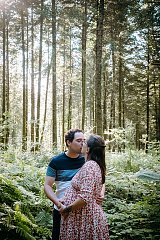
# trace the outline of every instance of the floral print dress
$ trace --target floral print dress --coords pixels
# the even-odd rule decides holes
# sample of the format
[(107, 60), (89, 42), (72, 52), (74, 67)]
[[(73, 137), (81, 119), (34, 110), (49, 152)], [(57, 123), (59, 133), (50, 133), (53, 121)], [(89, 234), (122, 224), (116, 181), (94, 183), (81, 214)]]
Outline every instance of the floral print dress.
[(94, 160), (88, 160), (83, 166), (80, 170), (73, 178), (71, 182), (71, 186), (67, 189), (64, 197), (63, 202), (66, 206), (70, 204), (74, 201), (79, 197), (83, 199), (87, 203), (84, 207), (79, 210), (74, 211), (69, 213), (69, 215), (65, 221), (62, 216), (61, 225), (60, 236), (60, 240), (109, 240), (109, 233), (106, 215), (101, 206), (96, 203), (96, 198), (100, 195), (102, 188), (102, 182), (101, 171), (99, 166)]

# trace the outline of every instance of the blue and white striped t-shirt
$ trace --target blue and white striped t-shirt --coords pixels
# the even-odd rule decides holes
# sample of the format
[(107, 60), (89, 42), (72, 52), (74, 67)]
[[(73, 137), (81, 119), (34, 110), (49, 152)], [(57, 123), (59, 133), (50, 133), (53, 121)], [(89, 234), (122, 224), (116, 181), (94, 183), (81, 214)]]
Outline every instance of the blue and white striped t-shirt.
[(71, 181), (74, 176), (79, 170), (85, 162), (84, 156), (83, 155), (79, 155), (79, 157), (75, 158), (71, 158), (66, 155), (64, 151), (63, 153), (53, 157), (50, 162), (47, 169), (46, 175), (54, 178), (55, 180), (56, 190), (56, 194), (57, 198), (62, 198), (66, 189), (70, 186)]

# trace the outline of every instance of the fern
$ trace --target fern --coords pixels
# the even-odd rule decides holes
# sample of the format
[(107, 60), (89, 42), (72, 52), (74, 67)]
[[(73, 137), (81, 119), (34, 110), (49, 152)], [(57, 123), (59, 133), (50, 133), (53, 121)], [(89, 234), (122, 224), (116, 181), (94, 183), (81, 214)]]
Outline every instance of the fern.
[(31, 235), (31, 234), (27, 232), (23, 225), (21, 226), (23, 227), (17, 226), (17, 233), (19, 233), (22, 238), (26, 240), (36, 240), (36, 238)]

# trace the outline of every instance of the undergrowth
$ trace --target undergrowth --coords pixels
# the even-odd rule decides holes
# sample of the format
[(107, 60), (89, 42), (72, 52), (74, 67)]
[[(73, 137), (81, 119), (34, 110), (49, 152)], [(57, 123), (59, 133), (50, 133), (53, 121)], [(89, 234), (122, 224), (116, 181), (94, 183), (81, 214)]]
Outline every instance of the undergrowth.
[[(146, 154), (143, 152), (130, 150), (129, 152), (121, 153), (106, 153), (107, 172), (106, 181), (106, 197), (103, 206), (108, 219), (110, 230), (110, 240), (144, 240), (148, 239), (155, 240), (160, 240), (160, 179), (159, 174), (160, 170), (159, 155), (153, 152)], [(47, 166), (51, 156), (58, 153), (40, 153), (36, 154), (30, 153), (23, 153), (12, 149), (4, 152), (0, 153), (1, 160), (0, 177), (0, 214), (1, 218), (0, 222), (1, 240), (34, 240), (38, 239), (45, 240), (49, 240), (51, 235), (52, 221), (52, 204), (46, 197), (43, 190), (44, 179)]]

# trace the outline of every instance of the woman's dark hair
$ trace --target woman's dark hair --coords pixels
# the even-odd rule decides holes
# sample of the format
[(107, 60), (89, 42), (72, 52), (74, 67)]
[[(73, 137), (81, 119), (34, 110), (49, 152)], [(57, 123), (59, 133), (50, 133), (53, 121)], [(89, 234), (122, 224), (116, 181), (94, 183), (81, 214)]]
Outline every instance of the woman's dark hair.
[(91, 135), (90, 135), (87, 141), (87, 145), (89, 148), (88, 156), (88, 160), (94, 160), (99, 166), (101, 170), (102, 176), (102, 184), (106, 183), (105, 182), (106, 167), (105, 158), (105, 141), (99, 135), (95, 135), (93, 134)]
[(79, 129), (70, 129), (65, 135), (65, 142), (67, 147), (68, 147), (67, 140), (70, 142), (72, 142), (74, 138), (75, 134), (75, 133), (80, 132), (84, 133), (83, 132), (83, 131)]

